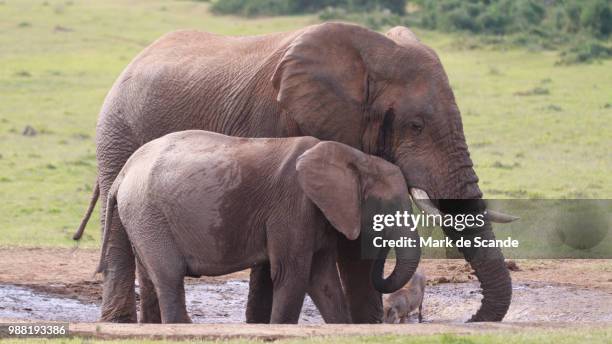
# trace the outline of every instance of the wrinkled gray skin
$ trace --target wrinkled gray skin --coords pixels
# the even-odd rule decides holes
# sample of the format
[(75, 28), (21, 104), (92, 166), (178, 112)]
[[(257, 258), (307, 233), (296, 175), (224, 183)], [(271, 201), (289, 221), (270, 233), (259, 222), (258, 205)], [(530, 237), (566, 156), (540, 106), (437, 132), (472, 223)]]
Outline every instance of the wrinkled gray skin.
[[(410, 209), (408, 191), (401, 170), (391, 163), (336, 142), (323, 142), (311, 137), (276, 139), (252, 139), (231, 137), (206, 131), (190, 130), (170, 134), (145, 144), (129, 159), (110, 189), (99, 272), (112, 268), (113, 260), (107, 263), (105, 259), (113, 213), (116, 204), (120, 219), (135, 250), (146, 284), (153, 287), (158, 298), (142, 300), (145, 305), (158, 304), (160, 309), (143, 308), (143, 318), (164, 323), (191, 322), (186, 310), (183, 277), (217, 276), (243, 270), (256, 264), (269, 262), (274, 290), (271, 317), (271, 323), (297, 323), (306, 291), (311, 296), (327, 323), (350, 323), (350, 318), (336, 266), (336, 230), (350, 240), (358, 239), (361, 231), (362, 200), (368, 200), (368, 211), (399, 211)], [(387, 279), (382, 279), (383, 270), (377, 271), (378, 283), (393, 284), (396, 290), (408, 281), (416, 269), (420, 258), (420, 249), (411, 259), (398, 262), (394, 271)], [(418, 241), (418, 234), (414, 230), (408, 237)], [(250, 202), (241, 202), (246, 196)]]
[(398, 323), (406, 323), (409, 316), (414, 312), (418, 310), (418, 320), (420, 324), (423, 320), (422, 313), (422, 306), (426, 284), (426, 277), (421, 271), (417, 271), (413, 275), (407, 285), (403, 288), (387, 296), (384, 301), (384, 323), (388, 323), (393, 324)]
[[(423, 189), (443, 212), (451, 214), (461, 211), (482, 212), (485, 207), (463, 133), (461, 117), (444, 70), (435, 52), (417, 40), (408, 28), (396, 27), (384, 35), (356, 25), (326, 23), (291, 32), (249, 37), (230, 37), (195, 31), (181, 31), (165, 35), (139, 54), (121, 74), (107, 96), (99, 116), (96, 135), (97, 143), (98, 177), (88, 215), (93, 208), (99, 191), (103, 212), (110, 186), (130, 155), (144, 143), (172, 132), (190, 129), (202, 129), (234, 136), (265, 137), (313, 136), (320, 139), (341, 142), (367, 153), (379, 156), (399, 166), (409, 187)], [(113, 221), (109, 241), (108, 260), (115, 262), (105, 271), (101, 321), (136, 322), (134, 286), (135, 262), (132, 250), (119, 221)], [(368, 277), (373, 261), (360, 259), (359, 245), (354, 241), (339, 239), (338, 265), (353, 321), (361, 323), (382, 321), (382, 298)], [(471, 321), (501, 321), (509, 307), (511, 296), (511, 281), (500, 250), (496, 248), (470, 248), (462, 251), (476, 272), (483, 290), (482, 306)], [(273, 295), (269, 266), (262, 264), (252, 268), (247, 313), (247, 322), (269, 322)], [(488, 224), (478, 230), (458, 232), (446, 227), (446, 234), (454, 240), (466, 235), (493, 238), (492, 227)], [(87, 214), (80, 228), (87, 222)]]

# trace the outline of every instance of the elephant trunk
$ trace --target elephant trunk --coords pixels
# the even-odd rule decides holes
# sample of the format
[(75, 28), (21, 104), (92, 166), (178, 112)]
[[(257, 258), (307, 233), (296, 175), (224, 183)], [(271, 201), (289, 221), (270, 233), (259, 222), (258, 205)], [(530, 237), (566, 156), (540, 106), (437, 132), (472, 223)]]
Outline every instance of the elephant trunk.
[[(502, 321), (509, 308), (512, 295), (512, 286), (510, 274), (505, 264), (503, 253), (499, 247), (465, 247), (459, 249), (474, 270), (481, 285), (483, 297), (480, 308), (468, 322), (493, 321)], [(440, 201), (442, 212), (455, 213), (482, 213), (485, 208), (483, 199), (466, 199), (462, 200)], [(483, 227), (467, 229), (459, 232), (449, 226), (443, 228), (446, 235), (454, 241), (462, 237), (466, 240), (472, 240), (477, 237), (486, 240), (496, 239), (492, 230), (491, 221), (487, 221)], [(457, 212), (458, 207), (462, 210)]]
[(384, 267), (390, 248), (386, 246), (379, 251), (378, 257), (374, 262), (371, 272), (371, 277), (374, 288), (381, 293), (392, 293), (400, 289), (407, 284), (412, 277), (418, 266), (420, 260), (421, 252), (419, 241), (419, 236), (416, 230), (391, 228), (386, 231), (392, 233), (384, 239), (400, 239), (400, 237), (404, 237), (416, 243), (415, 247), (395, 248), (396, 262), (393, 272), (388, 277), (384, 278)]
[[(494, 321), (502, 321), (507, 312), (511, 303), (512, 291), (512, 284), (510, 275), (505, 263), (504, 257), (499, 247), (495, 247), (487, 248), (481, 247), (479, 248), (467, 248), (463, 250), (464, 257), (469, 262), (481, 284), (483, 297), (480, 308), (469, 320), (469, 322)], [(476, 235), (485, 240), (496, 239), (490, 227), (485, 231)]]
[[(509, 308), (512, 295), (512, 286), (510, 274), (505, 264), (503, 253), (499, 247), (482, 247), (476, 248), (472, 247), (460, 249), (466, 259), (474, 270), (481, 285), (483, 296), (479, 310), (469, 320), (470, 322), (489, 321), (502, 321)], [(427, 213), (441, 215), (445, 213), (453, 214), (464, 213), (484, 213), (486, 222), (482, 228), (476, 229), (469, 229), (459, 232), (452, 228), (444, 228), (445, 234), (453, 241), (458, 239), (462, 236), (468, 240), (478, 236), (484, 240), (489, 240), (495, 238), (491, 225), (492, 222), (508, 223), (519, 218), (490, 210), (484, 211), (486, 208), (477, 184), (469, 184), (462, 190), (457, 190), (453, 199), (443, 199), (433, 203), (428, 197), (426, 192), (420, 189), (411, 188), (410, 193), (417, 206)], [(455, 195), (462, 195), (462, 198)]]
[(472, 261), (469, 263), (475, 271), (481, 285), (483, 292), (483, 298), (479, 310), (469, 320), (469, 322), (493, 321), (502, 321), (508, 310), (511, 302), (512, 295), (511, 278), (503, 258), (494, 260)]

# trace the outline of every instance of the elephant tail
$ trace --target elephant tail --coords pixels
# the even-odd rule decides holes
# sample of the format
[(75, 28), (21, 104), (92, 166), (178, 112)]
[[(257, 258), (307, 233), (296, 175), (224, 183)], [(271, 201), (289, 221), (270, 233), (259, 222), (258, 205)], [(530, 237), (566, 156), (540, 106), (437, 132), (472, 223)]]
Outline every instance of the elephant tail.
[(97, 201), (99, 197), (100, 191), (98, 180), (97, 177), (95, 183), (94, 191), (89, 204), (87, 211), (82, 220), (77, 230), (73, 236), (73, 240), (77, 241), (81, 239), (85, 228), (88, 222), (95, 207)]
[(110, 233), (115, 205), (116, 205), (117, 191), (120, 184), (119, 177), (112, 185), (107, 197), (107, 201), (104, 226), (102, 238), (102, 244), (99, 263), (95, 273), (102, 273), (106, 268), (106, 254), (108, 242), (110, 237)]

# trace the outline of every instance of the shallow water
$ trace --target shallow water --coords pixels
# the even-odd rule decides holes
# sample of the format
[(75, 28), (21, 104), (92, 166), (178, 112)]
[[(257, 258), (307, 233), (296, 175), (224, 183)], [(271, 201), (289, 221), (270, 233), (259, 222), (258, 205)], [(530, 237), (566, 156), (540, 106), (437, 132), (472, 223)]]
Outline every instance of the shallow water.
[(78, 322), (95, 322), (99, 316), (99, 308), (96, 304), (86, 303), (68, 298), (57, 297), (45, 294), (38, 293), (28, 288), (11, 285), (0, 285), (0, 317), (5, 318), (48, 320)]
[[(244, 281), (226, 281), (228, 282), (217, 284), (196, 284), (186, 285), (186, 301), (188, 311), (194, 323), (244, 323), (246, 320), (245, 316), (246, 302), (248, 294), (248, 282)], [(310, 298), (307, 296), (304, 302), (300, 319), (300, 323), (308, 324), (311, 323), (322, 323), (323, 321), (318, 311)]]
[[(87, 303), (74, 299), (38, 292), (26, 287), (10, 285), (0, 285), (0, 318), (6, 318), (86, 322), (94, 322), (99, 318), (100, 306), (94, 303)], [(248, 291), (248, 281), (229, 281), (224, 283), (206, 284), (186, 284), (186, 301), (188, 311), (194, 323), (244, 323), (246, 303)], [(300, 319), (300, 323), (323, 323), (322, 318), (308, 295), (305, 300)]]
[[(517, 283), (513, 289), (513, 302), (505, 320), (520, 322), (543, 321), (612, 321), (612, 295), (601, 291), (540, 283)], [(95, 322), (99, 316), (99, 305), (37, 292), (25, 287), (9, 285), (0, 285), (0, 318), (14, 318), (79, 322)], [(195, 323), (245, 323), (244, 313), (248, 291), (248, 281), (228, 281), (223, 283), (205, 284), (186, 284), (187, 305), (188, 311)], [(429, 322), (465, 322), (480, 305), (481, 295), (476, 282), (441, 284), (427, 287), (424, 302), (424, 321)], [(301, 313), (300, 323), (323, 323), (320, 314), (308, 296)]]

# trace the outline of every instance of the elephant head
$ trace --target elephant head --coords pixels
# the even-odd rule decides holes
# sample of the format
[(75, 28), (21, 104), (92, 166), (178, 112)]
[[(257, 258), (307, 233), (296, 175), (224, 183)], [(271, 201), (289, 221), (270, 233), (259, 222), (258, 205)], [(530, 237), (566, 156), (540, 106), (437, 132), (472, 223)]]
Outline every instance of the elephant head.
[[(368, 153), (379, 156), (399, 167), (417, 205), (431, 212), (457, 213), (461, 211), (483, 212), (485, 207), (464, 134), (460, 112), (442, 64), (434, 51), (417, 40), (415, 35), (407, 28), (397, 27), (383, 35), (359, 26), (339, 23), (326, 23), (308, 28), (290, 42), (276, 66), (272, 79), (280, 106), (302, 134), (344, 143)], [(481, 308), (472, 320), (500, 321), (510, 305), (511, 283), (500, 249), (464, 250), (464, 255), (474, 268), (482, 286), (484, 296)], [(489, 222), (486, 226), (470, 233), (488, 237), (494, 236)], [(462, 234), (445, 227), (445, 232), (453, 239)], [(489, 218), (495, 221), (497, 213)], [(508, 216), (500, 220), (512, 220)]]
[[(366, 154), (356, 149), (340, 143), (327, 141), (319, 143), (300, 156), (296, 166), (299, 184), (306, 195), (321, 211), (331, 224), (335, 228), (350, 240), (356, 240), (368, 226), (373, 214), (393, 213), (412, 209), (404, 177), (398, 167), (380, 158)], [(384, 260), (389, 252), (388, 248), (381, 250), (379, 256), (382, 258), (372, 271), (372, 281), (377, 290), (386, 293), (391, 293), (403, 287), (410, 279), (416, 270), (420, 259), (420, 248), (411, 249), (396, 249), (396, 264), (394, 270), (387, 278), (383, 278)], [(385, 233), (397, 233), (418, 242), (418, 233), (414, 230), (391, 228)], [(388, 234), (384, 239), (391, 238)]]

